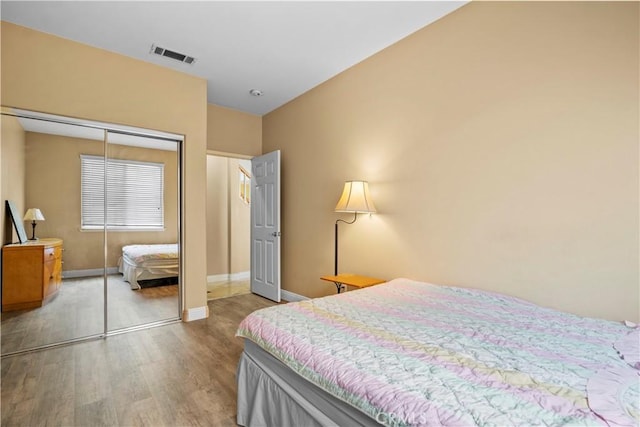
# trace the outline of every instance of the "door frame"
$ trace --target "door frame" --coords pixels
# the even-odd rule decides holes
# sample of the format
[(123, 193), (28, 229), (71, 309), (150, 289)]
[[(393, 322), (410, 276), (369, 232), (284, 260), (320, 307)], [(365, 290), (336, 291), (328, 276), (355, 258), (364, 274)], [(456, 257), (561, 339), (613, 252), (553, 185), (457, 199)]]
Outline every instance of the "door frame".
[[(207, 150), (206, 154), (207, 158), (211, 156), (228, 159), (243, 160), (250, 160), (255, 156), (225, 152), (214, 150)], [(230, 239), (226, 249), (229, 259), (227, 266), (227, 270), (230, 272), (226, 274), (230, 279), (232, 275), (231, 270), (231, 241)], [(227, 203), (231, 203), (230, 196), (232, 195), (228, 194)], [(231, 224), (228, 222), (226, 227), (230, 228)], [(207, 272), (207, 278), (211, 277)], [(211, 255), (207, 251), (207, 256)], [(250, 252), (247, 256), (251, 257)], [(247, 226), (250, 227), (250, 222)]]

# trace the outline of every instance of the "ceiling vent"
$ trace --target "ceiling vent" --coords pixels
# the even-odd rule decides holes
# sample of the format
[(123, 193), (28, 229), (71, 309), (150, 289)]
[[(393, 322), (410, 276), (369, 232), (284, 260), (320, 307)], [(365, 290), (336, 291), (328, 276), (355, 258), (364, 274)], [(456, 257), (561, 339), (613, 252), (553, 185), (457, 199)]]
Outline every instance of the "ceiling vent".
[(150, 52), (154, 54), (172, 59), (181, 62), (191, 65), (197, 60), (193, 57), (189, 56), (185, 54), (180, 53), (152, 44)]

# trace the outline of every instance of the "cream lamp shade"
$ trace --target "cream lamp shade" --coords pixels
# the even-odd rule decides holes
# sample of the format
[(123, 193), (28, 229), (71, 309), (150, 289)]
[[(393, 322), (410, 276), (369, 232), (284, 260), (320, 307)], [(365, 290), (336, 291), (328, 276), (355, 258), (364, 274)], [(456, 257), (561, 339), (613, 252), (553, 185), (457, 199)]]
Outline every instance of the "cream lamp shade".
[(40, 209), (36, 208), (31, 208), (27, 210), (27, 211), (23, 219), (25, 221), (31, 221), (32, 227), (32, 236), (30, 240), (39, 240), (35, 236), (36, 221), (44, 221), (45, 219)]
[(347, 181), (344, 185), (344, 189), (335, 209), (335, 212), (375, 213), (376, 209), (370, 196), (368, 182), (364, 181)]
[(28, 209), (23, 219), (25, 221), (44, 221), (45, 219), (40, 209), (36, 208), (32, 208)]

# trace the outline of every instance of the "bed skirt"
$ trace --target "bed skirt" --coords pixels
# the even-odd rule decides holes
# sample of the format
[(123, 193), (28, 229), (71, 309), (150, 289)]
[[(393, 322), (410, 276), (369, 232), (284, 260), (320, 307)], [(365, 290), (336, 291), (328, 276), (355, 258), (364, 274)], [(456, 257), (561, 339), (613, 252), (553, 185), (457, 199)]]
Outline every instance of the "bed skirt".
[(270, 426), (290, 427), (301, 426), (309, 427), (322, 426), (381, 426), (377, 422), (353, 407), (341, 401), (315, 386), (296, 374), (279, 361), (271, 356), (249, 340), (245, 340), (245, 349), (240, 358), (237, 371), (238, 396), (237, 401), (237, 424), (247, 427)]
[(164, 285), (172, 284), (176, 284), (179, 272), (177, 261), (173, 260), (162, 260), (155, 266), (139, 266), (125, 257), (120, 257), (118, 261), (118, 271), (123, 274), (123, 279), (130, 284), (131, 289), (135, 290), (147, 287), (154, 286), (150, 283), (147, 283), (151, 286), (146, 286), (145, 281), (150, 281), (173, 278), (172, 281), (165, 281)]

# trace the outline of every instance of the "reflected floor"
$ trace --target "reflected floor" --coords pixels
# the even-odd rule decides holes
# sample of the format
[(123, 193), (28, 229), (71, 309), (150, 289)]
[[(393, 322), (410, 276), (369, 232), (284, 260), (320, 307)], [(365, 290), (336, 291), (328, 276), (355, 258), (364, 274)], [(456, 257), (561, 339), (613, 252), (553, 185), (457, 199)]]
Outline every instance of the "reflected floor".
[[(2, 354), (81, 337), (89, 336), (103, 333), (104, 316), (103, 312), (104, 294), (102, 277), (64, 279), (61, 288), (53, 299), (42, 307), (34, 309), (6, 312), (2, 312), (1, 325), (2, 338), (1, 347)], [(108, 275), (108, 320), (109, 330), (133, 326), (160, 320), (178, 317), (178, 285), (162, 286), (131, 291), (130, 285), (119, 275)]]
[(231, 297), (231, 296), (247, 294), (251, 293), (250, 288), (250, 281), (248, 280), (229, 281), (209, 282), (207, 285), (207, 299), (210, 300)]

